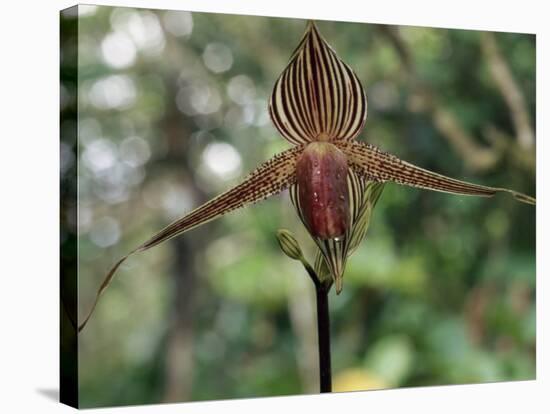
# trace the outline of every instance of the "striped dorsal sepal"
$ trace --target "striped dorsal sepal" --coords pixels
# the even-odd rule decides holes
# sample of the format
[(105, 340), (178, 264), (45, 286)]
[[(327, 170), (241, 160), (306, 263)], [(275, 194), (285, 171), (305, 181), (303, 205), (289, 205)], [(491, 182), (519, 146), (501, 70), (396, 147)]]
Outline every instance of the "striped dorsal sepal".
[(367, 111), (367, 104), (365, 92), (359, 80), (351, 68), (342, 61), (319, 33), (314, 23), (310, 21), (303, 38), (291, 58), (289, 63), (276, 82), (269, 104), (269, 112), (275, 126), (285, 139), (296, 145), (316, 141), (351, 140), (359, 134), (365, 122)]

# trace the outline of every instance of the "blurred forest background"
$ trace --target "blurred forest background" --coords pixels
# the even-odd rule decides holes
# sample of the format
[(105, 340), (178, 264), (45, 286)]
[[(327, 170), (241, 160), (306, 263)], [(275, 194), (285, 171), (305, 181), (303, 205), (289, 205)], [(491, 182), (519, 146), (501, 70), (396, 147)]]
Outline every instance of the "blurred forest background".
[[(289, 147), (272, 125), (267, 114), (267, 101), (274, 83), (304, 33), (305, 20), (89, 6), (80, 6), (78, 78), (61, 85), (62, 111), (76, 108), (68, 93), (78, 85), (78, 149), (61, 142), (62, 175), (78, 161), (79, 315), (82, 321), (107, 270), (119, 258), (171, 221), (234, 184), (264, 160)], [(313, 287), (303, 269), (280, 252), (275, 236), (277, 228), (292, 228), (311, 259), (313, 248), (285, 193), (204, 226), (131, 259), (120, 270), (79, 339), (80, 400), (83, 407), (310, 393), (318, 391), (317, 356)], [(330, 294), (334, 388), (338, 391), (529, 379), (535, 378), (535, 209), (502, 195), (491, 199), (462, 197), (417, 190), (388, 184), (377, 206), (366, 240), (348, 262), (342, 295)], [(367, 91), (369, 115), (361, 138), (418, 165), (458, 178), (535, 195), (535, 36), (529, 35), (319, 21), (318, 28), (340, 57), (354, 69)], [(65, 16), (61, 25), (76, 25), (77, 16)], [(66, 59), (76, 51), (64, 50), (62, 57)]]

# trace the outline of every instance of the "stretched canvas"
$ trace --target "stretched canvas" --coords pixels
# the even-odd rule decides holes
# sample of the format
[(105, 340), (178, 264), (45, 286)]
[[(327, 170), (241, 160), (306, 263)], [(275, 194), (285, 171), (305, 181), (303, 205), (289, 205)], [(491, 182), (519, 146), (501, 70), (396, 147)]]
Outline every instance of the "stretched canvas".
[(522, 380), (535, 379), (535, 35), (524, 34), (116, 7), (81, 5), (60, 12), (61, 234), (61, 402), (77, 407), (100, 407)]

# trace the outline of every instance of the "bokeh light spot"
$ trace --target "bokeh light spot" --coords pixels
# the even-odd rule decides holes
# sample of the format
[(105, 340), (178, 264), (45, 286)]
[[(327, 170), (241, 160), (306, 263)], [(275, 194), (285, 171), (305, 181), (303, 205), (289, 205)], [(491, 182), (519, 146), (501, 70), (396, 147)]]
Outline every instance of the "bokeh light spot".
[(189, 36), (192, 32), (193, 28), (193, 20), (191, 12), (181, 11), (169, 11), (164, 14), (163, 19), (164, 25), (167, 30), (172, 34), (179, 37)]
[(149, 144), (143, 138), (136, 136), (125, 138), (120, 145), (120, 157), (122, 161), (129, 165), (133, 167), (138, 167), (142, 165), (147, 162), (150, 156), (150, 151)]
[(228, 71), (231, 67), (233, 63), (233, 56), (231, 50), (226, 46), (220, 43), (211, 43), (206, 46), (203, 55), (203, 59), (204, 63), (208, 69), (215, 73), (222, 73)]
[(254, 82), (248, 76), (244, 75), (237, 75), (230, 80), (227, 86), (227, 92), (229, 97), (236, 103), (240, 105), (246, 105), (251, 103), (254, 99), (256, 94)]
[(119, 240), (120, 234), (120, 227), (118, 221), (111, 217), (106, 216), (101, 218), (93, 223), (92, 227), (89, 233), (89, 237), (92, 242), (99, 247), (103, 247), (102, 248), (110, 246), (114, 244)]
[(205, 149), (202, 155), (202, 159), (208, 169), (218, 177), (226, 180), (234, 178), (240, 174), (242, 164), (241, 156), (233, 146), (227, 143), (221, 142), (216, 142), (208, 145)]
[(112, 167), (116, 161), (116, 148), (112, 142), (106, 139), (97, 139), (87, 146), (82, 156), (84, 164), (93, 172), (97, 173)]
[(100, 79), (91, 86), (89, 93), (89, 98), (91, 102), (96, 108), (103, 109), (125, 109), (133, 105), (136, 99), (136, 89), (134, 83), (131, 78), (126, 75), (112, 75)]
[(136, 59), (137, 53), (136, 46), (130, 37), (125, 32), (120, 31), (110, 33), (105, 36), (101, 44), (101, 48), (102, 56), (106, 64), (114, 68), (121, 69), (132, 66)]

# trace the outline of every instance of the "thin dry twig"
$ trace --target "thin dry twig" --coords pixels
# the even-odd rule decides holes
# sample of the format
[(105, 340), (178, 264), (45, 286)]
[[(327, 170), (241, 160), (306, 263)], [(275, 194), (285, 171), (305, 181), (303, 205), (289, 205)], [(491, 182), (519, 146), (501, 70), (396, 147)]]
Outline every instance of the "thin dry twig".
[(534, 141), (534, 136), (523, 96), (504, 60), (499, 53), (492, 35), (482, 41), (482, 48), (489, 50), (493, 62), (490, 66), (496, 66), (499, 74), (495, 79), (510, 110), (518, 137), (517, 142), (509, 139), (505, 144), (502, 138), (507, 135), (500, 132), (496, 134), (497, 128), (491, 124), (485, 128), (483, 136), (490, 145), (486, 146), (478, 144), (478, 139), (467, 131), (453, 112), (449, 110), (437, 100), (437, 95), (429, 85), (421, 81), (417, 75), (413, 54), (409, 46), (399, 33), (396, 27), (387, 25), (378, 25), (380, 32), (385, 36), (395, 49), (405, 69), (409, 84), (414, 88), (409, 101), (411, 110), (429, 113), (436, 128), (464, 161), (467, 168), (473, 171), (487, 171), (494, 167), (505, 154), (510, 155), (516, 164), (530, 171), (534, 171), (534, 154), (530, 150)]
[(526, 106), (525, 98), (514, 77), (506, 61), (502, 55), (498, 46), (494, 34), (489, 32), (483, 32), (481, 35), (481, 47), (496, 85), (508, 107), (513, 122), (517, 140), (520, 147), (525, 149), (529, 149), (533, 147), (535, 142), (534, 133), (531, 124), (530, 116)]
[(410, 109), (430, 113), (435, 127), (449, 142), (452, 147), (464, 160), (467, 168), (473, 171), (488, 170), (496, 164), (500, 156), (496, 148), (482, 146), (476, 142), (476, 138), (468, 133), (454, 114), (438, 102), (436, 95), (430, 86), (420, 81), (417, 75), (412, 52), (408, 45), (400, 35), (396, 27), (387, 25), (379, 25), (379, 30), (389, 41), (395, 49), (404, 67), (409, 78), (409, 83), (414, 87), (410, 102)]

